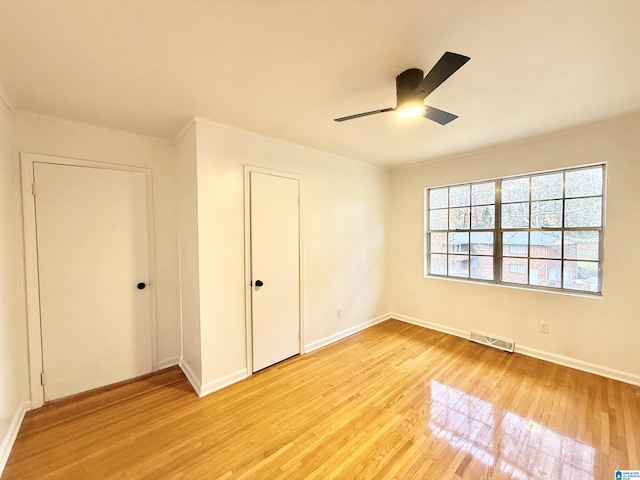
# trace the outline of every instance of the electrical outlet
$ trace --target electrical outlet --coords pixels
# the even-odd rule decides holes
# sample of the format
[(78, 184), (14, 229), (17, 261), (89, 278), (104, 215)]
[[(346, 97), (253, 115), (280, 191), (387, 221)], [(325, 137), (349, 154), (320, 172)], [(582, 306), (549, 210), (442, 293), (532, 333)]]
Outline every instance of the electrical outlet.
[(539, 324), (539, 332), (546, 334), (550, 333), (549, 332), (549, 324), (548, 322), (540, 321)]
[(337, 311), (337, 318), (341, 318), (343, 314), (342, 308), (338, 308)]

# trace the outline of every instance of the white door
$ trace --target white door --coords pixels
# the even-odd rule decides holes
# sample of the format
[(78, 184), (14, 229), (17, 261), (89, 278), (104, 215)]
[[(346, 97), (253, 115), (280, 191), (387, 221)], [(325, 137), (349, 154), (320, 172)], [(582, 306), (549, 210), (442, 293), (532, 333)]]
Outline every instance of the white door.
[(299, 181), (295, 179), (260, 173), (254, 171), (250, 172), (250, 184), (252, 307), (252, 318), (253, 372), (257, 371), (300, 353), (300, 298), (299, 229)]
[(34, 163), (36, 223), (42, 344), (44, 399), (48, 401), (148, 373), (152, 370), (152, 359), (149, 283), (148, 232), (146, 184), (144, 173), (54, 164)]

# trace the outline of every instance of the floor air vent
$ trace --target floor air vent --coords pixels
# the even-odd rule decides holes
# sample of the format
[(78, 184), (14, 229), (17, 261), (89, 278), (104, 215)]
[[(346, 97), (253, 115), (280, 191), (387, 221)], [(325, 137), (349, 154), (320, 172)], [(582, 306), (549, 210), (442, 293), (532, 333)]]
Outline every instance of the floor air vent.
[(496, 337), (491, 335), (476, 331), (472, 330), (470, 331), (469, 340), (474, 342), (502, 350), (513, 353), (515, 345), (515, 343), (513, 340)]

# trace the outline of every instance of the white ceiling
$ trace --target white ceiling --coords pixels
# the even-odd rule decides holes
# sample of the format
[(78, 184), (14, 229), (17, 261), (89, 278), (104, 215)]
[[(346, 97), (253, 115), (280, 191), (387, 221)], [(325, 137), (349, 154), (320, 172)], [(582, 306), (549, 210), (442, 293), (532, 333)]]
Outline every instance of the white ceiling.
[[(427, 161), (572, 128), (640, 110), (640, 0), (93, 0), (0, 0), (0, 80), (9, 103), (15, 109), (173, 140), (193, 114), (226, 125), (384, 167)], [(470, 56), (471, 60), (426, 99), (428, 104), (461, 116), (445, 127), (423, 118), (399, 119), (392, 112), (336, 124), (332, 118), (395, 105), (395, 75), (412, 66), (428, 71), (446, 50)]]

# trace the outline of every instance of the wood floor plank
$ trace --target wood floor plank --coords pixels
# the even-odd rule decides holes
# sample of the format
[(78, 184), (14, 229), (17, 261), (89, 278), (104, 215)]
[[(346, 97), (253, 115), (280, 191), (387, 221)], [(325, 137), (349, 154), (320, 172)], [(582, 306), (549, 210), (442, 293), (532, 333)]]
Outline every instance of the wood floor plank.
[(292, 358), (199, 400), (180, 370), (176, 367), (130, 382), (53, 403), (27, 414), (1, 480), (82, 479), (391, 479), (546, 479), (569, 478), (598, 480), (612, 477), (616, 469), (640, 469), (640, 395), (637, 387), (520, 355), (503, 352), (392, 319), (309, 354)]

